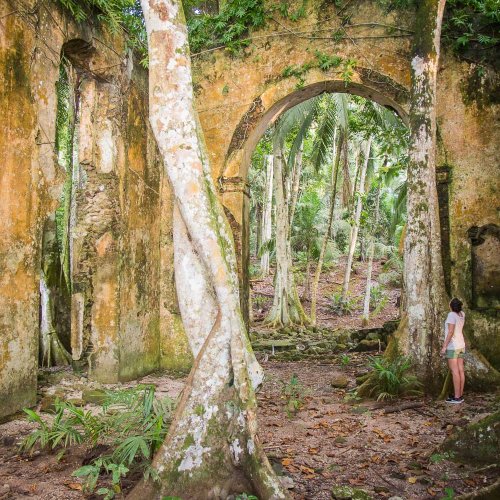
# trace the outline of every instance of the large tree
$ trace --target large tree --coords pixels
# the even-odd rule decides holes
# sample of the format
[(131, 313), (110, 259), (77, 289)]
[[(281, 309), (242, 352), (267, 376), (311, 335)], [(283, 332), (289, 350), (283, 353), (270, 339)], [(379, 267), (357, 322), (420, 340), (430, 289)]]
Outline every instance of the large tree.
[(168, 495), (186, 498), (218, 498), (245, 491), (254, 493), (263, 498), (285, 498), (285, 494), (261, 448), (256, 432), (256, 402), (254, 387), (262, 377), (250, 347), (240, 309), (235, 251), (231, 231), (216, 195), (200, 126), (195, 112), (187, 31), (180, 0), (141, 0), (148, 37), (150, 65), (149, 81), (150, 121), (175, 195), (174, 226), (174, 243), (176, 283), (183, 322), (195, 357), (194, 365), (183, 392), (166, 440), (153, 461), (153, 466), (159, 474), (160, 482), (141, 482), (131, 493), (130, 498), (145, 499), (161, 498)]
[(407, 344), (402, 348), (411, 355), (422, 378), (427, 379), (429, 383), (440, 370), (439, 363), (439, 343), (441, 339), (443, 314), (446, 310), (446, 304), (441, 254), (441, 243), (436, 182), (436, 100), (437, 75), (440, 49), (440, 33), (445, 0), (425, 0), (419, 3), (414, 41), (414, 53), (411, 64), (410, 147), (410, 159), (408, 171), (407, 204), (408, 219), (405, 246), (405, 282), (407, 289), (408, 334)]

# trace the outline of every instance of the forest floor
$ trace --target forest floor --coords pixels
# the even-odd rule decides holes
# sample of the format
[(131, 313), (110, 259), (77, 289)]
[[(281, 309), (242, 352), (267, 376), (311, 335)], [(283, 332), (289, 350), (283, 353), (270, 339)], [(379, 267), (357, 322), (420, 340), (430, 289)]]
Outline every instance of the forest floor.
[[(341, 292), (343, 284), (346, 256), (342, 256), (334, 266), (321, 273), (318, 291), (317, 314), (317, 325), (322, 328), (339, 329), (357, 329), (362, 327), (363, 302), (366, 288), (366, 282), (367, 262), (359, 261), (354, 262), (349, 289), (352, 306), (351, 314), (339, 315), (332, 310), (332, 295)], [(252, 320), (257, 327), (265, 317), (272, 305), (274, 293), (273, 280), (273, 270), (266, 278), (254, 278), (250, 280), (252, 307)], [(380, 327), (387, 321), (395, 319), (399, 316), (399, 300), (401, 293), (400, 286), (392, 284), (388, 284), (382, 287), (382, 295), (376, 313), (371, 315), (367, 327), (371, 328)], [(304, 295), (304, 278), (303, 273), (296, 273), (297, 287), (306, 314), (310, 314), (310, 301)], [(372, 286), (376, 283), (383, 271), (385, 260), (374, 260), (372, 274)], [(316, 268), (311, 264), (311, 282)], [(253, 264), (256, 269), (259, 262), (253, 259)]]
[[(500, 472), (500, 467), (485, 467), (480, 464), (462, 465), (450, 461), (448, 456), (437, 449), (446, 436), (468, 423), (484, 417), (498, 405), (498, 394), (466, 394), (465, 404), (453, 405), (422, 398), (413, 399), (415, 408), (388, 413), (383, 408), (399, 405), (401, 401), (382, 403), (352, 399), (347, 391), (355, 386), (355, 377), (366, 369), (367, 353), (353, 353), (348, 365), (341, 367), (335, 363), (262, 361), (267, 377), (259, 395), (259, 421), (261, 441), (276, 470), (287, 477), (292, 497), (296, 499), (330, 499), (333, 486), (344, 485), (365, 490), (373, 498), (387, 498), (397, 496), (406, 499), (452, 498), (494, 482)], [(37, 426), (19, 416), (0, 426), (0, 496), (1, 500), (32, 498), (60, 500), (90, 498), (82, 493), (82, 480), (71, 476), (72, 472), (88, 461), (94, 452), (83, 445), (73, 446), (59, 461), (55, 452), (37, 451), (31, 456), (20, 455), (17, 444)], [(41, 388), (41, 394), (56, 393), (65, 399), (80, 399), (82, 389), (88, 387), (88, 381), (68, 372), (59, 372), (53, 380), (58, 382)], [(145, 377), (139, 382), (155, 384), (157, 396), (176, 397), (182, 389), (184, 380), (159, 375)], [(295, 405), (291, 405), (286, 389), (295, 373), (299, 382), (295, 386)], [(138, 480), (137, 476), (124, 480), (123, 485), (125, 493)], [(122, 388), (135, 384), (105, 387)], [(104, 479), (98, 486), (107, 485)]]
[[(500, 394), (466, 394), (465, 404), (453, 405), (420, 397), (411, 399), (412, 408), (387, 412), (405, 401), (380, 402), (357, 399), (351, 390), (356, 387), (356, 377), (366, 372), (369, 353), (353, 352), (343, 357), (336, 351), (316, 359), (283, 361), (279, 351), (275, 357), (268, 349), (257, 354), (265, 370), (266, 380), (259, 394), (259, 433), (267, 454), (278, 473), (285, 476), (293, 499), (332, 499), (332, 487), (341, 486), (365, 490), (368, 496), (358, 498), (447, 499), (476, 490), (494, 482), (500, 473), (499, 466), (486, 467), (480, 464), (463, 465), (453, 462), (447, 454), (439, 451), (438, 447), (447, 436), (469, 423), (480, 419), (499, 408)], [(96, 451), (84, 445), (73, 446), (59, 459), (56, 451), (36, 450), (31, 456), (19, 453), (19, 443), (37, 427), (20, 414), (0, 426), (0, 500), (34, 498), (46, 500), (65, 500), (102, 497), (85, 495), (82, 491), (82, 481), (71, 473), (97, 456)], [(130, 384), (101, 385), (66, 370), (44, 373), (39, 389), (38, 410), (49, 405), (55, 396), (84, 405), (83, 391), (90, 389), (122, 389), (142, 384), (155, 384), (157, 398), (168, 396), (175, 399), (183, 389), (184, 379), (162, 374), (152, 375)], [(341, 263), (322, 275), (320, 287), (319, 316), (320, 334), (329, 339), (329, 332), (324, 330), (358, 330), (361, 326), (362, 299), (358, 299), (351, 315), (337, 316), (330, 309), (330, 296), (341, 288), (343, 267)], [(384, 306), (370, 321), (369, 328), (380, 328), (387, 320), (397, 319), (399, 288), (386, 286), (383, 291), (387, 296)], [(252, 281), (254, 298), (259, 295), (265, 298), (254, 301), (254, 319), (263, 318), (272, 301), (272, 278)], [(366, 278), (366, 264), (357, 261), (350, 288), (353, 297), (362, 297)], [(136, 473), (123, 480), (122, 485), (125, 494), (140, 479)], [(374, 265), (374, 281), (379, 275), (383, 264), (378, 260)], [(102, 478), (97, 487), (110, 486), (109, 478)], [(262, 326), (258, 324), (252, 335), (261, 335)], [(99, 407), (86, 403), (85, 408), (95, 412)]]

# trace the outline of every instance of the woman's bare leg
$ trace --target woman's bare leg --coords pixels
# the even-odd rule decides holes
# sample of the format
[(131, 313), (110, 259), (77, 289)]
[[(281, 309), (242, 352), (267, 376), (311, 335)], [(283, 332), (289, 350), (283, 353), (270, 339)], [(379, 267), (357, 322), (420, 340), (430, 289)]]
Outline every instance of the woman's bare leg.
[(463, 396), (465, 380), (464, 364), (464, 360), (463, 358), (459, 358), (458, 360), (457, 358), (457, 363), (460, 376), (460, 397), (462, 397)]
[(461, 388), (461, 379), (458, 364), (459, 359), (448, 359), (448, 364), (452, 375), (454, 390), (454, 394), (455, 398), (459, 398), (461, 394), (460, 392)]

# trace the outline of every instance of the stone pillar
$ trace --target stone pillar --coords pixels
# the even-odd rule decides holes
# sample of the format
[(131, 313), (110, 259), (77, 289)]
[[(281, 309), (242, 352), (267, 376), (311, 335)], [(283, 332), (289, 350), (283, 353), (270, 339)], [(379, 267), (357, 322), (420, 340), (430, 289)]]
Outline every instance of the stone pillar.
[(221, 177), (218, 182), (221, 199), (226, 216), (228, 219), (232, 230), (236, 251), (238, 273), (240, 280), (240, 300), (243, 317), (248, 330), (250, 313), (249, 308), (250, 304), (249, 285), (249, 275), (248, 271), (249, 267), (250, 251), (249, 245), (250, 237), (249, 213), (250, 203), (250, 186), (242, 177), (236, 176), (234, 177)]

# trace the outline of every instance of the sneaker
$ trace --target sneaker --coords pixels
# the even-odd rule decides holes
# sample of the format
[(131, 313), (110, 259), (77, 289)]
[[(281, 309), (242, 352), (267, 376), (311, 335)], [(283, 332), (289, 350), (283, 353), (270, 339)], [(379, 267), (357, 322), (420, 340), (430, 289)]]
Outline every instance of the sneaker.
[(458, 397), (458, 398), (451, 396), (446, 399), (447, 404), (448, 403), (455, 404), (459, 404), (464, 402), (464, 401), (463, 397)]

